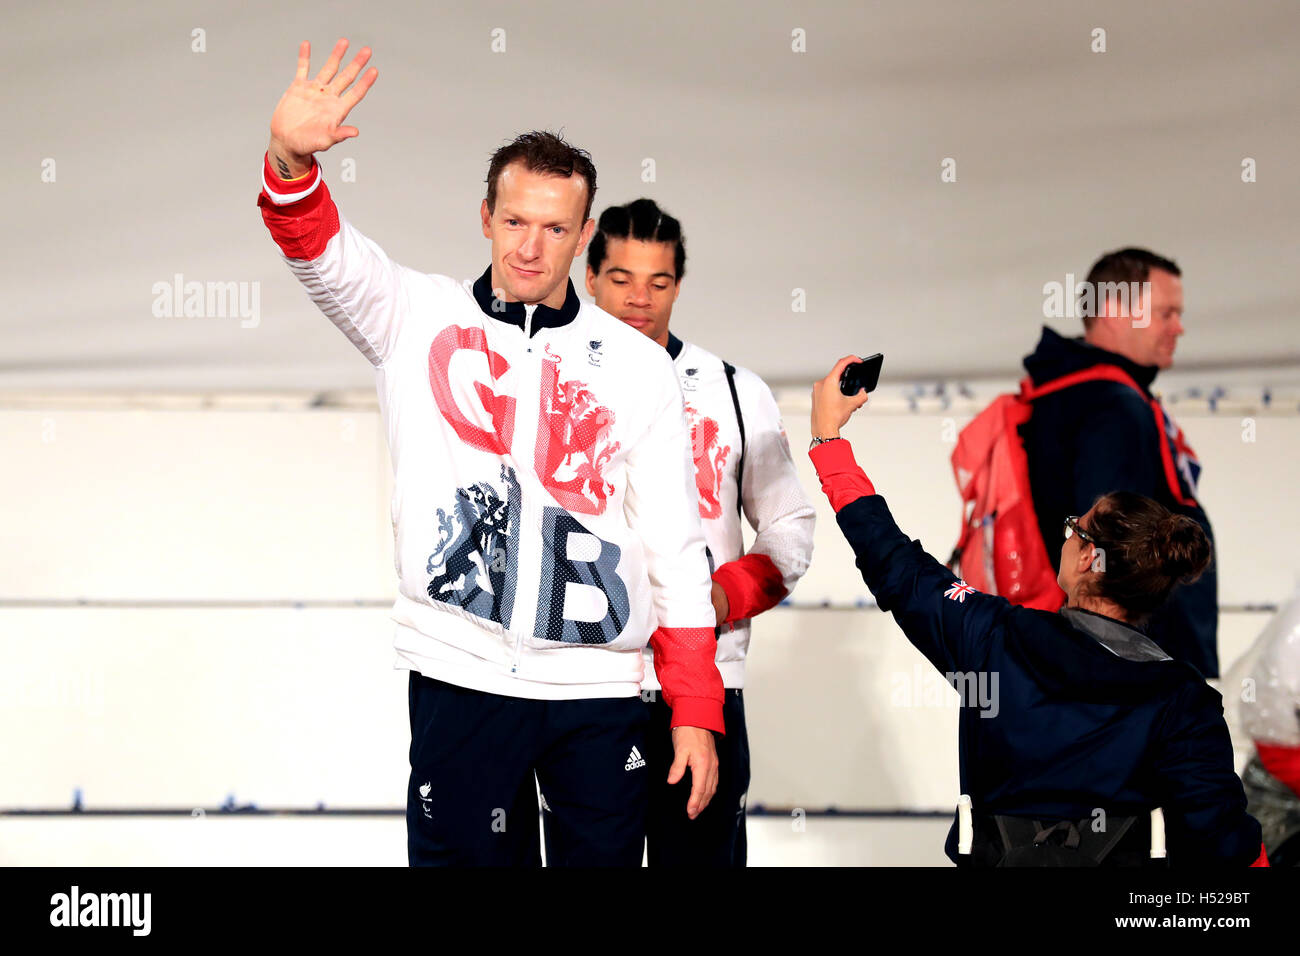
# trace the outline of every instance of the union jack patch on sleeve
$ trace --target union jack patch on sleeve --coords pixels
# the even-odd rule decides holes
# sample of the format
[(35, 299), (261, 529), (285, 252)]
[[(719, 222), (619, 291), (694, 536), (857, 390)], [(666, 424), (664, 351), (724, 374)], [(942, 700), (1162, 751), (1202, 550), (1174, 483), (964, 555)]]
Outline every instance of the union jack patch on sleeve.
[(963, 580), (955, 580), (945, 593), (943, 597), (963, 603), (967, 595), (977, 593), (976, 589), (970, 586)]

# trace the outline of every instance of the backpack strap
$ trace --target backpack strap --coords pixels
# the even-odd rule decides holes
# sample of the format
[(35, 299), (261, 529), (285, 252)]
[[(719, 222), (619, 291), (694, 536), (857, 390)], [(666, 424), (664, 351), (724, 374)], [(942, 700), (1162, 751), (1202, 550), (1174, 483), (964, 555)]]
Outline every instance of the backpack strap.
[(738, 512), (743, 518), (743, 479), (746, 441), (744, 422), (735, 381), (736, 367), (724, 360), (723, 365), (732, 399), (740, 435), (740, 447), (737, 468), (737, 504)]
[(1038, 398), (1085, 382), (1107, 380), (1126, 385), (1141, 395), (1146, 402), (1146, 394), (1133, 378), (1126, 372), (1117, 366), (1103, 363), (1065, 375), (1047, 382), (1040, 386), (1034, 386), (1031, 378), (1027, 376), (1021, 383), (1021, 400), (1032, 401)]
[(1021, 381), (1020, 400), (1030, 402), (1046, 395), (1089, 381), (1113, 381), (1127, 386), (1135, 391), (1151, 409), (1159, 438), (1159, 445), (1162, 467), (1168, 488), (1174, 500), (1185, 507), (1197, 507), (1196, 499), (1184, 496), (1177, 474), (1168, 440), (1166, 417), (1159, 400), (1148, 395), (1127, 372), (1115, 365), (1100, 364), (1052, 380), (1040, 386), (1034, 386), (1031, 378), (1027, 377)]

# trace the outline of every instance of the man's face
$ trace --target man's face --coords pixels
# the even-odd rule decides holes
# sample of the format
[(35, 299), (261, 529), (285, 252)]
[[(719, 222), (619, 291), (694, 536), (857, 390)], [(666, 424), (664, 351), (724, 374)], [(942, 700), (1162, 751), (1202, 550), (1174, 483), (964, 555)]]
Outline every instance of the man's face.
[(606, 255), (597, 275), (588, 265), (586, 286), (597, 306), (666, 347), (672, 308), (680, 292), (680, 284), (675, 273), (675, 244), (670, 242), (653, 242), (615, 238), (608, 241)]
[(485, 198), (481, 206), (482, 234), (491, 239), (493, 284), (506, 301), (518, 301), (528, 304), (544, 303), (556, 309), (563, 305), (567, 289), (567, 279), (574, 257), (582, 253), (595, 227), (594, 220), (583, 221), (588, 187), (582, 176), (563, 177), (532, 172), (519, 162), (504, 167), (497, 181), (495, 211), (489, 211)]
[(1125, 311), (1114, 307), (1114, 303), (1109, 303), (1105, 321), (1113, 323), (1112, 329), (1118, 347), (1114, 350), (1140, 365), (1147, 365), (1165, 369), (1171, 367), (1178, 338), (1185, 331), (1181, 319), (1183, 312), (1183, 292), (1181, 279), (1166, 271), (1152, 268), (1147, 279), (1150, 286), (1149, 299), (1144, 299), (1140, 313), (1135, 315), (1136, 310)]

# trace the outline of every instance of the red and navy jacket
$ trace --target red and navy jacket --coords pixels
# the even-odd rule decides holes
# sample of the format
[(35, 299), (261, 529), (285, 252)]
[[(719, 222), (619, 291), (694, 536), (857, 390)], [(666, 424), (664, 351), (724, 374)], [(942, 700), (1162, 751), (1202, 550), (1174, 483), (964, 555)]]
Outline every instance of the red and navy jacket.
[[(909, 640), (955, 688), (968, 690), (959, 712), (960, 792), (970, 795), (977, 813), (1064, 820), (1089, 819), (1099, 807), (1109, 816), (1143, 815), (1158, 806), (1164, 811), (1170, 865), (1250, 865), (1261, 856), (1260, 824), (1246, 812), (1244, 789), (1234, 772), (1232, 748), (1219, 694), (1189, 665), (1169, 658), (1139, 631), (1114, 620), (1070, 607), (1059, 613), (1021, 607), (969, 587), (898, 528), (886, 504), (857, 465), (846, 439), (818, 445), (810, 454), (841, 529), (857, 556), (856, 564), (881, 609), (890, 612)], [(955, 822), (945, 847), (950, 858), (957, 861)]]

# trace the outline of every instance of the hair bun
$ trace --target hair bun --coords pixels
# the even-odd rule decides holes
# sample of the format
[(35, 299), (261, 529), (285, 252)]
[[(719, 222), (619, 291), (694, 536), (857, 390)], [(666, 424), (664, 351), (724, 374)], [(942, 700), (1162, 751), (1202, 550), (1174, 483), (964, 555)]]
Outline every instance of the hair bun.
[(1154, 542), (1162, 573), (1170, 577), (1186, 582), (1195, 581), (1205, 570), (1211, 561), (1211, 545), (1199, 523), (1189, 517), (1171, 514), (1158, 528)]

